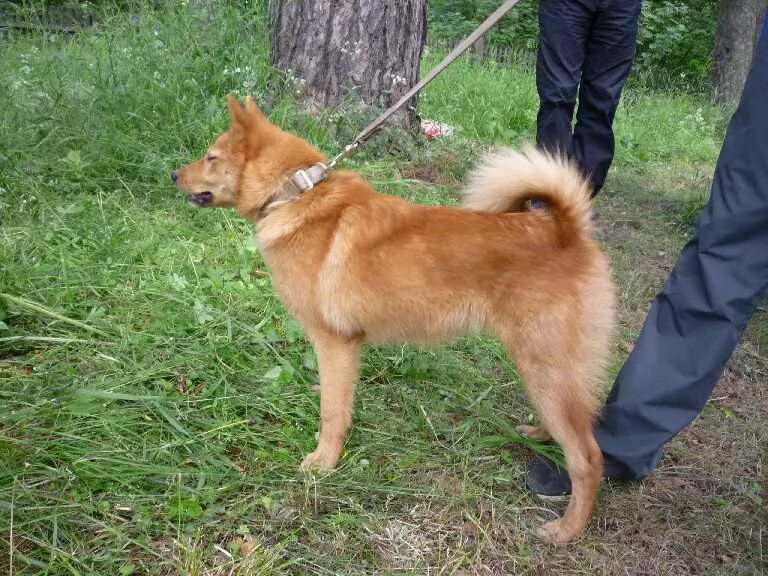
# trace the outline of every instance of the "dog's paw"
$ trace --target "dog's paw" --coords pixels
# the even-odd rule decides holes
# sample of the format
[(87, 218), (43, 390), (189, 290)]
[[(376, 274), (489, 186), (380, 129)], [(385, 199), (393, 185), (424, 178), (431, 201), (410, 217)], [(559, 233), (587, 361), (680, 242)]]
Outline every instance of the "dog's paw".
[(310, 470), (326, 471), (334, 468), (338, 460), (338, 456), (332, 455), (320, 450), (315, 450), (304, 458), (298, 469), (299, 471), (304, 472)]
[(549, 441), (551, 438), (548, 432), (541, 426), (520, 425), (516, 427), (516, 431), (522, 435), (532, 440), (539, 441)]
[(578, 534), (578, 532), (574, 533), (574, 531), (565, 525), (562, 518), (548, 522), (537, 529), (536, 535), (543, 540), (555, 544), (565, 544), (573, 540)]

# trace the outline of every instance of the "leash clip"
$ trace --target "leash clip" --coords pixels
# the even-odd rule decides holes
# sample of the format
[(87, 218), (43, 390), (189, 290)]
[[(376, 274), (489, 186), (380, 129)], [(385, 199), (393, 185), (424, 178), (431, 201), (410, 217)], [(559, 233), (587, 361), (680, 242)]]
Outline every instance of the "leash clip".
[(360, 143), (359, 141), (356, 141), (351, 144), (347, 145), (343, 150), (343, 151), (336, 155), (328, 164), (327, 169), (330, 170), (334, 168), (338, 162), (350, 155), (353, 151), (359, 147)]

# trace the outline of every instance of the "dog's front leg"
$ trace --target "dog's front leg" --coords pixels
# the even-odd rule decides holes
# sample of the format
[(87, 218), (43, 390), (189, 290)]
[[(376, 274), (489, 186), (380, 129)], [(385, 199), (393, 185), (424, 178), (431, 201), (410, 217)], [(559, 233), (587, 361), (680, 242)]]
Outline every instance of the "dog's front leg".
[(305, 457), (299, 468), (305, 470), (312, 468), (327, 470), (335, 466), (341, 454), (351, 419), (354, 397), (358, 374), (360, 344), (358, 341), (326, 333), (310, 335), (317, 357), (320, 376), (320, 410), (321, 414), (320, 437), (316, 450)]

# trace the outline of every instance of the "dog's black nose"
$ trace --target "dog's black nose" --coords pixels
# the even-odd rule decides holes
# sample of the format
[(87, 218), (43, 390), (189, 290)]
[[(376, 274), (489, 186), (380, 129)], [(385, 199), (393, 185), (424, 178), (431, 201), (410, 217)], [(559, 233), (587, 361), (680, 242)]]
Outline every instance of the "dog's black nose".
[(177, 181), (178, 176), (178, 172), (175, 170), (171, 172), (170, 176), (172, 181), (175, 182)]

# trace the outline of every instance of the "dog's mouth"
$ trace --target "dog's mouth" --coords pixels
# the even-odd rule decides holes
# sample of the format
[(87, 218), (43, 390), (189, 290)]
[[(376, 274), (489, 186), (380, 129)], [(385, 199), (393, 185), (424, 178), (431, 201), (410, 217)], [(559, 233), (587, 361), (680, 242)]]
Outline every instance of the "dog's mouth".
[(195, 194), (189, 196), (188, 201), (193, 205), (199, 207), (203, 207), (208, 205), (212, 203), (213, 199), (213, 193), (209, 191), (206, 191)]

